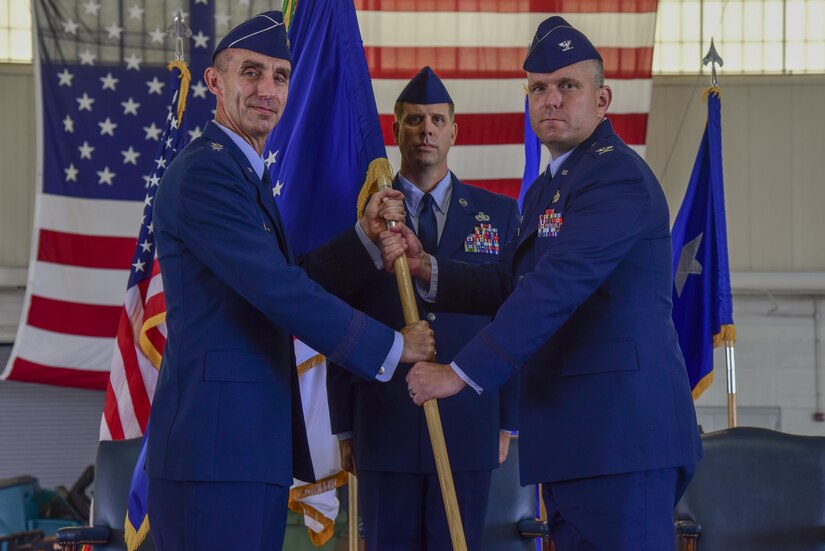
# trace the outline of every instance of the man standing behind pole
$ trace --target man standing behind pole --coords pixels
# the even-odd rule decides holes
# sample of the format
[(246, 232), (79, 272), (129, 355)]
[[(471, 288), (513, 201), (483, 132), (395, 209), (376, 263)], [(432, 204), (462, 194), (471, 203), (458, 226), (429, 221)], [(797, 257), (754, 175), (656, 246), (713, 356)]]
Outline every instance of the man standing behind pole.
[[(328, 395), (333, 432), (339, 435), (343, 468), (357, 473), (367, 549), (377, 550), (415, 551), (451, 549), (451, 540), (424, 413), (408, 400), (408, 389), (402, 375), (410, 366), (399, 366), (399, 372), (386, 386), (352, 375), (331, 364), (328, 374)], [(406, 86), (396, 101), (393, 133), (401, 154), (401, 166), (392, 186), (404, 193), (408, 224), (415, 229), (428, 252), (472, 263), (490, 262), (498, 257), (501, 245), (514, 236), (518, 223), (517, 204), (512, 199), (464, 184), (448, 168), (447, 155), (457, 136), (453, 102), (445, 86), (430, 67), (424, 67)], [(507, 457), (511, 430), (516, 429), (517, 387), (511, 384), (500, 393), (495, 391), (479, 395), (469, 389), (438, 403), (468, 550), (480, 549), (492, 469)], [(419, 310), (435, 332), (438, 358), (448, 361), (490, 320), (489, 316), (434, 313), (419, 299)], [(349, 297), (349, 303), (392, 327), (403, 327), (404, 321), (396, 281), (391, 274), (377, 273), (367, 285)]]
[(384, 234), (385, 259), (392, 260), (406, 245), (412, 273), (431, 291), (438, 309), (496, 312), (495, 320), (455, 356), (452, 366), (421, 362), (408, 373), (407, 380), (415, 403), (451, 395), (469, 385), (482, 394), (493, 391), (518, 371), (521, 375), (520, 412), (520, 471), (523, 484), (541, 482), (553, 540), (558, 551), (660, 551), (674, 549), (673, 507), (690, 479), (701, 450), (690, 389), (671, 317), (671, 244), (668, 209), (663, 192), (645, 162), (616, 136), (606, 115), (613, 93), (604, 83), (602, 58), (586, 37), (558, 16), (541, 22), (523, 65), (527, 72), (530, 121), (534, 131), (552, 155), (550, 166), (532, 185), (525, 198), (519, 237), (510, 250), (511, 262), (477, 267), (423, 254), (412, 233), (405, 231), (406, 244), (395, 234)]
[[(292, 256), (261, 153), (265, 140), (278, 121), (286, 103), (291, 64), (282, 14), (272, 11), (255, 16), (229, 32), (216, 49), (204, 80), (217, 99), (215, 119), (172, 163), (160, 183), (154, 211), (154, 227), (166, 301), (168, 336), (151, 414), (147, 453), (149, 484), (148, 506), (155, 546), (162, 551), (187, 551), (215, 549), (280, 550), (284, 535), (289, 487), (294, 477), (314, 481), (303, 419), (293, 347), (293, 335), (359, 375), (379, 381), (390, 380), (398, 362), (433, 357), (432, 331), (422, 321), (397, 333), (330, 295), (310, 279)], [(335, 292), (355, 288), (374, 267), (364, 248), (350, 247), (346, 257), (329, 245), (300, 264)], [(360, 228), (368, 237), (379, 229), (379, 201), (397, 195), (395, 215), (403, 217), (399, 194), (392, 192), (375, 197)], [(353, 228), (340, 241), (361, 246)]]

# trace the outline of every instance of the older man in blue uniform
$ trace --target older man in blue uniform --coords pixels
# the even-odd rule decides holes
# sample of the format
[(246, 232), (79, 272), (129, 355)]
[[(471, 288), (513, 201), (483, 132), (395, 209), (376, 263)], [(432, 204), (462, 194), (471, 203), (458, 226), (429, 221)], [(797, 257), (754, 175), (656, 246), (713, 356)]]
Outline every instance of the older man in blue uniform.
[[(328, 393), (333, 433), (339, 434), (343, 465), (357, 471), (367, 549), (402, 551), (445, 550), (452, 546), (424, 412), (408, 400), (406, 382), (398, 375), (384, 386), (331, 366), (328, 375)], [(447, 155), (457, 136), (453, 101), (441, 80), (430, 67), (424, 67), (407, 85), (396, 100), (393, 133), (401, 154), (401, 164), (392, 186), (404, 193), (408, 225), (415, 230), (429, 252), (476, 265), (498, 258), (501, 245), (514, 236), (519, 223), (516, 201), (463, 183), (448, 169)], [(516, 428), (517, 387), (510, 383), (502, 392), (492, 391), (478, 395), (469, 388), (438, 404), (468, 548), (480, 549), (492, 469), (506, 458), (511, 430)], [(435, 332), (438, 357), (448, 361), (491, 320), (490, 316), (431, 312), (428, 304), (419, 299), (419, 309)], [(395, 277), (387, 273), (376, 273), (367, 286), (348, 298), (349, 303), (393, 327), (402, 327), (404, 323)], [(409, 364), (398, 369), (405, 374)]]
[[(331, 296), (307, 276), (307, 271), (336, 293), (353, 290), (375, 269), (364, 247), (351, 245), (377, 234), (381, 195), (370, 204), (368, 217), (339, 240), (348, 254), (331, 245), (298, 263), (290, 251), (261, 154), (266, 139), (285, 108), (290, 72), (290, 55), (281, 13), (272, 11), (253, 17), (228, 33), (216, 49), (204, 80), (217, 99), (215, 119), (171, 164), (159, 186), (153, 215), (167, 307), (168, 338), (152, 409), (148, 446), (149, 504), (153, 538), (158, 549), (174, 551), (219, 549), (272, 550), (282, 546), (289, 488), (294, 477), (314, 480), (303, 420), (293, 348), (293, 334), (359, 376), (379, 381), (388, 381), (399, 362), (432, 357), (434, 342), (425, 322), (398, 333)], [(395, 194), (398, 220), (403, 217), (399, 194)]]
[(519, 238), (508, 249), (507, 262), (479, 267), (424, 255), (411, 233), (385, 235), (385, 257), (390, 260), (406, 245), (412, 269), (435, 301), (433, 308), (496, 312), (495, 320), (455, 356), (452, 366), (421, 362), (407, 374), (408, 390), (416, 403), (451, 395), (469, 385), (482, 394), (495, 390), (517, 372), (521, 372), (520, 417), (520, 463), (522, 484), (541, 482), (556, 551), (591, 550), (662, 551), (674, 548), (672, 511), (702, 453), (689, 386), (671, 317), (671, 244), (668, 209), (663, 192), (646, 163), (615, 134), (606, 115), (613, 93), (604, 83), (602, 58), (586, 37), (558, 16), (541, 22), (524, 63), (527, 72), (530, 121), (536, 134), (551, 153), (551, 164), (526, 193)]

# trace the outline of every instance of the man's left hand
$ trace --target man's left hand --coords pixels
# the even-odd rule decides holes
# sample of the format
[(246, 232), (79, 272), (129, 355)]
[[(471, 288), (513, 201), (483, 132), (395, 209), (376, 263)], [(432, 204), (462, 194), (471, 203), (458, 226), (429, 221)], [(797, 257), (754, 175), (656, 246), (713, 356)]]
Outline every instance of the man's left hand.
[(379, 191), (372, 195), (364, 211), (363, 216), (359, 219), (359, 223), (364, 233), (370, 241), (376, 242), (380, 233), (387, 228), (386, 221), (404, 222), (405, 218), (404, 199), (403, 192), (391, 189)]
[(411, 368), (406, 377), (410, 396), (416, 405), (422, 405), (425, 401), (435, 398), (444, 398), (455, 395), (467, 385), (449, 365), (440, 364), (429, 362), (418, 362)]

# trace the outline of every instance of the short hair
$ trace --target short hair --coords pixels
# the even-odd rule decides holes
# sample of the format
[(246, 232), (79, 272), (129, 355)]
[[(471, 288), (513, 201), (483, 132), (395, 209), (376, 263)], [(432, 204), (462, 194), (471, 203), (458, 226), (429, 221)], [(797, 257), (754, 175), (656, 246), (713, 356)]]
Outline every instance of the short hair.
[(225, 72), (228, 68), (229, 59), (231, 56), (230, 48), (226, 48), (218, 52), (215, 56), (212, 66), (221, 73)]
[(604, 86), (604, 65), (602, 59), (592, 59), (594, 70), (594, 78), (596, 89), (600, 88)]
[[(394, 105), (394, 114), (396, 122), (401, 122), (404, 110), (403, 105), (409, 102), (396, 101)], [(448, 114), (450, 122), (454, 122), (455, 108), (453, 103), (448, 103)]]

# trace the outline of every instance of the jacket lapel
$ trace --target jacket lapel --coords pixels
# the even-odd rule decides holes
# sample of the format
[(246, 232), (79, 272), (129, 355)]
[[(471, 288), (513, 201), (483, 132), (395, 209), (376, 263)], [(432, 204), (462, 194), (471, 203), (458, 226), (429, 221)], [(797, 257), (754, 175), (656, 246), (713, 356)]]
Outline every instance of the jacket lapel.
[(223, 146), (226, 150), (239, 165), (239, 170), (243, 173), (245, 178), (255, 189), (259, 207), (265, 212), (282, 250), (289, 262), (293, 263), (293, 257), (288, 245), (281, 217), (274, 200), (271, 186), (258, 177), (245, 155), (225, 132), (216, 126), (210, 120), (203, 132), (204, 137)]

